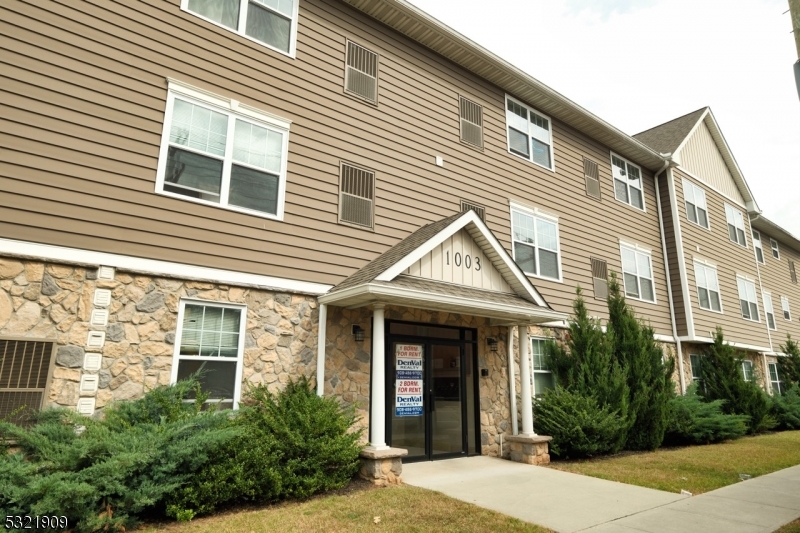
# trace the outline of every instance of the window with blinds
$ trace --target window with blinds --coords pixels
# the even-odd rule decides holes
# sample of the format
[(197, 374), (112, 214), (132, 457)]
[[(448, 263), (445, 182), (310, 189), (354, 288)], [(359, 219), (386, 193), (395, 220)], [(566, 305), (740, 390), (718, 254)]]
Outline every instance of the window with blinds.
[(43, 406), (51, 378), (54, 359), (54, 343), (49, 341), (0, 339), (0, 420), (7, 419), (14, 423), (25, 425), (31, 422), (31, 415), (39, 411)]
[(483, 148), (482, 108), (483, 107), (460, 96), (460, 135), (461, 141), (470, 144), (479, 148)]
[(345, 89), (347, 92), (360, 97), (372, 103), (377, 104), (378, 75), (378, 55), (371, 51), (350, 41), (347, 41), (345, 76)]
[(602, 299), (604, 300), (608, 298), (607, 269), (607, 261), (595, 258), (590, 258), (591, 262), (591, 267), (593, 282), (594, 295), (596, 299)]
[(374, 172), (343, 163), (341, 166), (340, 181), (339, 222), (356, 225), (373, 229), (374, 215), (375, 176)]
[(601, 199), (601, 195), (599, 177), (599, 171), (597, 163), (587, 158), (584, 158), (584, 171), (586, 186), (586, 191), (587, 195), (597, 199)]
[(465, 212), (471, 210), (475, 211), (481, 219), (485, 222), (485, 208), (477, 204), (463, 200), (461, 200), (461, 212)]

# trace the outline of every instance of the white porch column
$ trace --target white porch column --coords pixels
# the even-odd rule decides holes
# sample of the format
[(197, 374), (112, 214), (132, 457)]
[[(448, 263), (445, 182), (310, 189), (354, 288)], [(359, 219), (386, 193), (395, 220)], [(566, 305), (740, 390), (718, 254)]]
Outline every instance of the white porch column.
[(371, 375), (371, 403), (370, 418), (371, 440), (369, 448), (375, 450), (388, 449), (385, 437), (385, 400), (386, 396), (385, 383), (385, 342), (384, 319), (384, 304), (375, 304), (373, 313)]
[(316, 373), (317, 387), (317, 396), (324, 396), (325, 368), (326, 342), (327, 304), (319, 304), (319, 311), (318, 334), (318, 342), (317, 365)]
[(514, 356), (513, 343), (515, 330), (515, 326), (508, 326), (508, 334), (507, 351), (509, 380), (510, 402), (511, 411), (512, 431), (512, 435), (518, 435), (518, 418), (516, 400), (515, 368), (514, 361)]
[(535, 436), (533, 424), (533, 413), (531, 383), (531, 372), (529, 354), (529, 347), (530, 343), (527, 323), (518, 327), (519, 335), (519, 345), (521, 378), (521, 401), (522, 423), (522, 430), (521, 435), (528, 436)]

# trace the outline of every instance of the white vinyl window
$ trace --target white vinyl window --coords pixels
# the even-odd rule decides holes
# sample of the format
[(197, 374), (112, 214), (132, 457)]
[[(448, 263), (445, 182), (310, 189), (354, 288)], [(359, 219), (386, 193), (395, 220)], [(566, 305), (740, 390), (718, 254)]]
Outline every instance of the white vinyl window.
[(744, 380), (749, 382), (753, 381), (754, 377), (753, 370), (753, 362), (749, 360), (743, 360), (741, 364), (742, 374)]
[(244, 212), (269, 218), (282, 219), (287, 165), (289, 123), (229, 99), (206, 93), (171, 81), (167, 104), (156, 182), (156, 192), (182, 199)]
[(770, 292), (762, 292), (762, 297), (768, 328), (772, 330), (777, 330), (774, 314), (773, 304)]
[(511, 207), (512, 227), (513, 255), (519, 267), (528, 275), (554, 280), (561, 281), (561, 268), (558, 223), (557, 219), (534, 210), (516, 206)]
[(220, 408), (238, 408), (241, 393), (242, 363), (246, 318), (246, 306), (221, 304), (191, 300), (181, 300), (179, 309), (172, 374), (172, 382), (185, 379), (196, 373), (201, 372), (199, 381), (204, 392), (209, 394), (208, 403), (218, 403)]
[(769, 363), (768, 368), (770, 379), (771, 389), (773, 392), (773, 394), (782, 394), (782, 383), (779, 376), (778, 367), (777, 363)]
[(656, 301), (650, 251), (637, 246), (624, 243), (621, 243), (621, 252), (624, 288), (626, 297), (628, 297), (654, 303)]
[(298, 10), (298, 0), (181, 0), (181, 9), (268, 47), (293, 57), (295, 56)]
[(698, 299), (700, 308), (717, 312), (722, 312), (722, 308), (718, 278), (717, 271), (715, 267), (695, 261), (694, 265), (695, 271), (695, 277), (698, 294)]
[(708, 210), (707, 209), (705, 193), (703, 189), (685, 178), (683, 181), (683, 188), (686, 207), (686, 213), (689, 221), (707, 229), (709, 228)]
[(554, 388), (555, 382), (552, 372), (546, 364), (544, 348), (547, 339), (537, 338), (531, 338), (531, 357), (532, 361), (531, 368), (533, 369), (532, 378), (533, 394), (540, 397), (546, 390)]
[(611, 156), (615, 195), (616, 199), (639, 209), (645, 210), (644, 197), (643, 193), (641, 169), (625, 159), (612, 153)]
[(506, 95), (506, 116), (508, 143), (508, 150), (512, 153), (550, 170), (554, 170), (554, 161), (552, 137), (552, 123), (548, 117), (517, 101)]
[(703, 370), (702, 366), (703, 356), (699, 354), (690, 354), (690, 361), (692, 378), (692, 382), (697, 384), (699, 388), (705, 389), (705, 383), (703, 377)]
[(788, 321), (791, 321), (791, 315), (789, 303), (789, 300), (787, 296), (781, 296), (781, 302), (784, 319)]
[(725, 204), (726, 217), (730, 240), (745, 247), (747, 246), (745, 232), (745, 227), (743, 215), (741, 211), (727, 204)]
[(765, 262), (762, 245), (760, 232), (753, 230), (752, 232), (753, 244), (758, 262), (764, 264)]
[(737, 276), (737, 284), (741, 308), (743, 318), (754, 321), (760, 321), (755, 286), (754, 281), (742, 276)]
[(770, 243), (772, 251), (772, 254), (775, 259), (780, 259), (780, 255), (778, 242), (770, 237)]

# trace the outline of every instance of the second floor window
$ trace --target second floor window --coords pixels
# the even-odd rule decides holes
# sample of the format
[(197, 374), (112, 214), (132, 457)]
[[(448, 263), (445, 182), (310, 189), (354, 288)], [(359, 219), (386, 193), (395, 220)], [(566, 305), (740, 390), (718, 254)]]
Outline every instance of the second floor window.
[(754, 281), (742, 276), (737, 276), (737, 284), (741, 308), (743, 318), (754, 321), (760, 321), (756, 294)]
[(700, 308), (717, 312), (721, 312), (721, 302), (717, 271), (713, 266), (695, 262), (694, 266), (696, 283)]
[(687, 217), (689, 221), (708, 229), (709, 225), (705, 193), (703, 189), (684, 178), (683, 183)]
[(623, 277), (625, 296), (649, 302), (655, 302), (655, 294), (651, 258), (650, 252), (628, 244), (622, 244), (621, 249)]
[(746, 247), (745, 227), (744, 222), (743, 215), (741, 211), (725, 203), (726, 218), (730, 240), (742, 246)]
[(639, 209), (644, 210), (644, 199), (642, 185), (641, 171), (639, 167), (612, 153), (612, 171), (614, 182), (615, 195), (616, 199)]
[(560, 281), (561, 277), (560, 266), (560, 253), (558, 237), (558, 224), (556, 219), (519, 207), (512, 207), (512, 229), (513, 255), (516, 262), (525, 274)]
[(554, 170), (553, 161), (552, 131), (550, 118), (507, 96), (506, 101), (506, 117), (508, 141), (508, 150), (512, 153), (550, 170)]
[(771, 294), (763, 291), (762, 296), (768, 328), (772, 330), (777, 330), (774, 316), (774, 312)]

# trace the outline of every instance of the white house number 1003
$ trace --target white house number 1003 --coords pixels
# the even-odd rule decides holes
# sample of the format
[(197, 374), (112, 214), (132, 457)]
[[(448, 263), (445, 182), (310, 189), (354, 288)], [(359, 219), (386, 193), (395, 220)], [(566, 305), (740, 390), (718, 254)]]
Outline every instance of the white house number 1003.
[[(469, 255), (463, 255), (459, 252), (457, 252), (453, 255), (453, 259), (455, 266), (459, 267), (463, 266), (468, 269), (472, 269), (474, 263), (475, 271), (480, 271), (482, 267), (481, 264), (480, 257), (476, 256), (473, 257)], [(450, 265), (450, 251), (446, 251), (446, 265)]]

